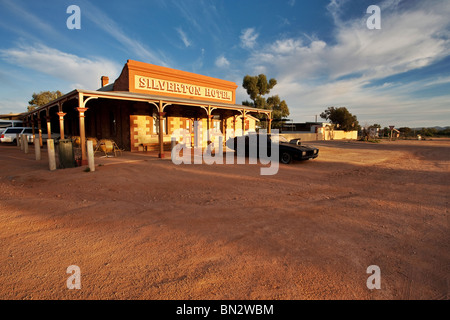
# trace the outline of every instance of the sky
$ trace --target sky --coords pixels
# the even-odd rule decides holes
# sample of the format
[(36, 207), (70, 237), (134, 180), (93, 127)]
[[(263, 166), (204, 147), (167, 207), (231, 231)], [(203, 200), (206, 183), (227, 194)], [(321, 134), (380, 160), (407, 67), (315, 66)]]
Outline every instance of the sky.
[[(24, 112), (34, 92), (59, 90), (65, 94), (76, 88), (94, 90), (100, 88), (100, 77), (104, 75), (115, 81), (128, 59), (159, 65), (232, 81), (238, 85), (236, 103), (250, 99), (242, 85), (243, 76), (263, 74), (278, 81), (268, 96), (277, 94), (286, 101), (290, 111), (289, 119), (295, 122), (320, 121), (320, 113), (329, 107), (345, 107), (356, 116), (362, 126), (374, 124), (416, 127), (450, 126), (450, 0), (190, 0), (64, 1), (0, 0), (0, 114)], [(74, 12), (66, 10), (71, 4), (80, 7), (80, 29), (69, 29), (66, 24)], [(368, 10), (371, 5), (380, 7), (379, 20), (374, 20), (374, 11)], [(380, 20), (380, 29), (369, 29), (367, 25)]]

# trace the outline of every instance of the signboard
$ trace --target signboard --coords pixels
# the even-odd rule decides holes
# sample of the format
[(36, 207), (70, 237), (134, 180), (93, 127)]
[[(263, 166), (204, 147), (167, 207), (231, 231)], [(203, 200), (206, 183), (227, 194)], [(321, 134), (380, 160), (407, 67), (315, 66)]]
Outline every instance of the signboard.
[(212, 100), (216, 100), (226, 102), (233, 102), (233, 91), (213, 88), (186, 83), (149, 77), (139, 75), (135, 75), (134, 80), (135, 89), (143, 90), (158, 94), (158, 93), (176, 95), (197, 97)]

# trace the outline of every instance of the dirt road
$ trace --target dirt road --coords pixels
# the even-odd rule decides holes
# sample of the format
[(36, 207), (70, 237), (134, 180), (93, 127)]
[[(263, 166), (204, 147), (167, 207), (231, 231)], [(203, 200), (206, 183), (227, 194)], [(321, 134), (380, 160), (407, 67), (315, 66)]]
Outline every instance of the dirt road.
[[(32, 146), (29, 154), (24, 154), (16, 146), (0, 145), (0, 299), (448, 299), (448, 276), (450, 272), (450, 242), (448, 226), (450, 183), (450, 140), (398, 141), (377, 143), (334, 141), (310, 143), (321, 148), (318, 159), (281, 166), (274, 176), (260, 176), (260, 165), (175, 165), (168, 159), (161, 160), (151, 155), (125, 153), (119, 158), (96, 158), (97, 171), (87, 173), (80, 167), (49, 172), (44, 152), (42, 161), (35, 161)], [(65, 272), (69, 265), (78, 265), (81, 271), (81, 290), (68, 290), (66, 284), (69, 275)], [(366, 271), (373, 264), (381, 269), (381, 289), (369, 290), (366, 284), (369, 275)]]

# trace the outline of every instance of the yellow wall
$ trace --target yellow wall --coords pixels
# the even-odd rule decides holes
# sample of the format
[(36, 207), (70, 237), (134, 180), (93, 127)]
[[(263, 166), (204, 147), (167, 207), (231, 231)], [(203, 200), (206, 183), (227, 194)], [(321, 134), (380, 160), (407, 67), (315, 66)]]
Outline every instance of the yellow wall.
[(307, 141), (328, 140), (357, 140), (357, 131), (351, 131), (347, 132), (340, 130), (334, 130), (334, 132), (326, 131), (325, 130), (325, 134), (321, 133), (300, 132), (294, 133), (284, 133), (280, 134), (288, 140), (300, 138), (302, 142), (303, 141)]
[[(132, 151), (143, 151), (144, 149), (143, 144), (147, 144), (148, 150), (155, 150), (159, 147), (158, 142), (159, 137), (153, 126), (154, 121), (153, 117), (135, 115), (131, 117), (132, 124), (131, 135)], [(183, 129), (188, 130), (191, 134), (191, 145), (194, 146), (194, 136), (193, 121), (187, 118), (177, 117), (167, 117), (165, 121), (167, 122), (163, 137), (163, 141), (167, 145), (171, 143), (171, 135), (178, 129)], [(234, 126), (234, 121), (235, 117), (229, 117), (223, 120), (214, 120), (211, 124), (211, 129), (216, 125), (225, 136), (224, 127), (225, 121), (227, 130), (236, 128), (235, 135), (242, 135), (242, 119), (239, 115), (236, 119), (236, 123)], [(200, 120), (200, 134), (199, 138), (202, 143), (202, 147), (207, 147), (207, 130), (208, 126), (207, 119), (205, 118)], [(247, 116), (245, 125), (246, 127), (245, 133), (254, 132), (256, 127), (256, 119)], [(227, 135), (224, 139), (224, 143), (231, 136)], [(177, 140), (180, 141), (179, 137)]]

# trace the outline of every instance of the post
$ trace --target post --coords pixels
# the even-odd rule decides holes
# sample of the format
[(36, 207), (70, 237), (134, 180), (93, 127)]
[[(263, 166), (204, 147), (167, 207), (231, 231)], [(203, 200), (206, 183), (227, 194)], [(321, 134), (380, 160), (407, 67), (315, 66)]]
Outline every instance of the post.
[(223, 154), (224, 139), (223, 135), (221, 135), (218, 137), (219, 141), (218, 150), (218, 154), (220, 154), (220, 158), (221, 156), (222, 158)]
[(54, 140), (52, 139), (48, 139), (47, 142), (48, 155), (49, 163), (49, 170), (52, 171), (56, 170), (56, 164), (55, 153)]
[(89, 168), (91, 172), (95, 171), (94, 153), (93, 146), (93, 142), (94, 141), (90, 140), (88, 141), (87, 142), (87, 146), (88, 164)]
[(41, 160), (41, 151), (39, 143), (39, 140), (37, 139), (34, 140), (35, 156), (37, 161)]
[(25, 154), (28, 154), (28, 136), (25, 134), (23, 134), (22, 137), (23, 150)]
[(20, 135), (18, 134), (16, 134), (16, 143), (19, 148), (20, 146), (20, 149), (22, 149), (21, 146)]
[[(163, 139), (164, 137), (163, 118), (165, 114), (165, 112), (161, 112), (161, 111), (158, 113), (159, 117), (159, 158), (165, 158), (164, 151), (164, 143)], [(160, 108), (158, 109), (162, 110), (162, 101), (160, 101)]]
[(39, 114), (38, 115), (38, 126), (39, 142), (40, 148), (44, 147), (43, 146), (42, 133), (42, 129), (41, 120)]
[[(86, 147), (85, 126), (85, 117), (84, 113), (89, 109), (84, 107), (79, 107), (78, 106), (77, 111), (79, 111), (79, 117), (80, 137), (80, 145), (81, 149), (82, 157), (81, 165), (86, 165), (88, 164), (86, 152)], [(83, 97), (80, 93), (79, 100), (79, 105), (83, 105)]]
[(269, 120), (267, 133), (269, 133), (270, 135), (271, 131), (271, 128), (272, 118), (267, 119)]
[(50, 116), (46, 116), (46, 119), (47, 123), (46, 121), (47, 127), (48, 139), (49, 139), (53, 138), (51, 136), (51, 124), (50, 120), (51, 118)]
[(210, 132), (213, 127), (212, 125), (213, 119), (214, 116), (209, 114), (207, 120), (207, 144), (209, 144), (211, 143), (211, 139)]
[(60, 132), (60, 139), (64, 139), (64, 117), (66, 114), (67, 113), (59, 112), (56, 114), (59, 116)]
[(245, 124), (246, 114), (245, 109), (242, 114), (242, 136), (246, 135), (245, 134)]
[(171, 150), (173, 150), (177, 144), (177, 138), (172, 136), (171, 139)]
[(36, 140), (35, 129), (35, 123), (33, 113), (31, 116), (31, 124), (32, 130), (33, 144), (35, 140)]

